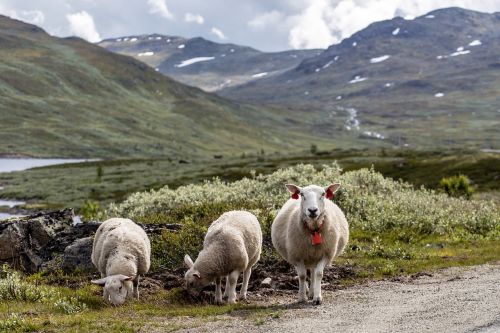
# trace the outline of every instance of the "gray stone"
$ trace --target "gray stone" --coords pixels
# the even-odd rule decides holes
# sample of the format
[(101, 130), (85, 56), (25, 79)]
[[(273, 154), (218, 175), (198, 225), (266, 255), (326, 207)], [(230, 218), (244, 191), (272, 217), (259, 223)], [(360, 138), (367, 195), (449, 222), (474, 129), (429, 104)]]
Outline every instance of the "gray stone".
[(261, 283), (261, 287), (265, 287), (267, 288), (271, 287), (271, 285), (272, 279), (269, 277), (265, 278)]
[(69, 272), (73, 271), (78, 270), (90, 271), (95, 269), (92, 263), (91, 258), (93, 241), (93, 237), (87, 237), (78, 239), (70, 245), (65, 248), (62, 262), (61, 267), (64, 271)]

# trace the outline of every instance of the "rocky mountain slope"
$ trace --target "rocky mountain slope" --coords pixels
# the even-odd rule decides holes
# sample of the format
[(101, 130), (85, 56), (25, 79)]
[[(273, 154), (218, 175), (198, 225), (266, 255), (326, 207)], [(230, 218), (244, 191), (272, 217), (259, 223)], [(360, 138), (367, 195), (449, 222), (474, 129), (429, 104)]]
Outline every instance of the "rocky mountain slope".
[(305, 59), (318, 55), (323, 50), (302, 50), (267, 53), (248, 47), (232, 44), (220, 44), (201, 38), (194, 38), (190, 39), (174, 36), (154, 34), (123, 37), (103, 40), (99, 45), (113, 52), (131, 56), (144, 62), (162, 73), (188, 85), (199, 87), (207, 91), (214, 91), (271, 76), (281, 73), (298, 65)]
[(316, 56), (305, 60), (294, 68), (278, 75), (234, 87), (224, 89), (218, 94), (232, 99), (269, 105), (277, 105), (306, 110), (323, 110), (325, 118), (332, 118), (331, 125), (340, 133), (350, 132), (352, 136), (373, 140), (385, 140), (397, 145), (406, 145), (416, 147), (463, 145), (486, 148), (499, 148), (500, 104), (500, 13), (488, 14), (455, 8), (437, 10), (412, 20), (400, 18), (374, 23)]

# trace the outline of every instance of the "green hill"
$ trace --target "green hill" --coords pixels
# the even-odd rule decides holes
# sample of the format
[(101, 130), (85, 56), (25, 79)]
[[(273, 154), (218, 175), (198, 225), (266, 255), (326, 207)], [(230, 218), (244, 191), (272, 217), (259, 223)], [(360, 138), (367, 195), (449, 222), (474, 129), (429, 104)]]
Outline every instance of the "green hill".
[(0, 16), (0, 154), (20, 154), (40, 157), (49, 156), (73, 157), (164, 156), (179, 158), (217, 154), (237, 154), (297, 145), (287, 143), (290, 137), (300, 138), (299, 132), (281, 133), (274, 129), (281, 127), (279, 111), (272, 112), (238, 104), (184, 85), (165, 77), (146, 65), (129, 57), (115, 54), (77, 38), (57, 38), (50, 36), (38, 27)]

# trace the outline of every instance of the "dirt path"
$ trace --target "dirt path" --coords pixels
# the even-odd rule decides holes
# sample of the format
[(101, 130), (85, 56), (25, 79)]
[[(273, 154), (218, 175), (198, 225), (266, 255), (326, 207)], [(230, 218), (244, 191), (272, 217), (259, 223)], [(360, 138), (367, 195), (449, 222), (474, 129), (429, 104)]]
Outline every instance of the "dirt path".
[(395, 282), (381, 281), (324, 294), (324, 302), (321, 306), (297, 305), (291, 295), (278, 298), (275, 302), (288, 304), (283, 311), (277, 310), (280, 315), (265, 315), (261, 318), (242, 319), (240, 314), (220, 316), (216, 321), (205, 323), (199, 327), (182, 331), (184, 332), (298, 332), (462, 332), (487, 333), (500, 332), (500, 264), (478, 266), (470, 268), (452, 268), (435, 273), (431, 276), (424, 276), (405, 282)]

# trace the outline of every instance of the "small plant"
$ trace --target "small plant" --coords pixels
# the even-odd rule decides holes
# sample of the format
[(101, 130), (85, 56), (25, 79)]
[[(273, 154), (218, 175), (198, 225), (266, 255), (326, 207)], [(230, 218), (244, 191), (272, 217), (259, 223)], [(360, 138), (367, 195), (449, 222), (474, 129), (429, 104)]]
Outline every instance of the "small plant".
[(55, 309), (65, 314), (73, 314), (81, 312), (87, 309), (87, 306), (74, 297), (69, 297), (71, 298), (61, 298), (56, 300), (54, 304)]
[(34, 331), (35, 329), (31, 324), (26, 321), (26, 319), (15, 313), (13, 313), (8, 316), (10, 317), (0, 320), (0, 332), (12, 332), (17, 330), (28, 331)]
[[(5, 264), (2, 268), (2, 273), (0, 277), (0, 301), (18, 301), (38, 303), (49, 304), (62, 313), (69, 314), (77, 313), (83, 311), (87, 308), (86, 304), (82, 302), (76, 297), (67, 297), (62, 295), (60, 291), (55, 288), (47, 286), (34, 284), (22, 277), (20, 273), (12, 270)], [(22, 320), (16, 317), (0, 322), (0, 327), (8, 325), (18, 325)]]
[(97, 174), (97, 179), (95, 179), (99, 182), (100, 182), (103, 175), (103, 169), (101, 165), (98, 165), (97, 168), (96, 172)]
[(473, 189), (467, 176), (460, 174), (461, 175), (444, 178), (441, 179), (439, 185), (440, 189), (450, 196), (453, 197), (462, 197), (470, 199), (473, 193)]
[(311, 144), (310, 148), (310, 152), (313, 156), (314, 155), (318, 153), (318, 148), (316, 144)]
[(80, 209), (80, 214), (83, 218), (85, 220), (92, 220), (99, 219), (99, 218), (102, 214), (100, 208), (99, 202), (92, 200), (86, 200), (84, 204)]

